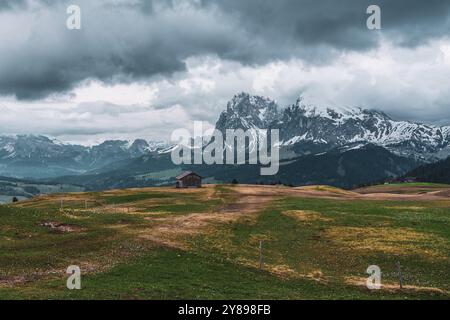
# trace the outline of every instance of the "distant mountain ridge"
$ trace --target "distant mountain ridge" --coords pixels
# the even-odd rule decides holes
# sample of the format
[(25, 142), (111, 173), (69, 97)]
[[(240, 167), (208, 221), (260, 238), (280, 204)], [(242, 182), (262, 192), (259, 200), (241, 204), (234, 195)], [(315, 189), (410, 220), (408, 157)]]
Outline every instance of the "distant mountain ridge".
[(405, 178), (413, 178), (418, 181), (422, 182), (441, 183), (450, 184), (450, 156), (449, 158), (434, 163), (428, 164), (418, 167), (407, 173), (406, 172)]
[(217, 130), (236, 129), (280, 129), (281, 155), (280, 172), (275, 176), (263, 177), (259, 175), (259, 166), (229, 166), (225, 165), (207, 166), (173, 165), (170, 156), (171, 145), (163, 142), (154, 142), (138, 139), (133, 141), (111, 140), (90, 147), (67, 144), (42, 136), (0, 136), (0, 176), (41, 179), (54, 184), (66, 183), (85, 187), (90, 190), (171, 184), (175, 175), (184, 170), (192, 170), (201, 174), (207, 182), (229, 182), (234, 179), (249, 183), (282, 183), (295, 185), (316, 184), (327, 184), (348, 188), (385, 179), (401, 176), (422, 164), (446, 157), (450, 149), (450, 127), (441, 127), (403, 121), (395, 121), (383, 112), (351, 107), (321, 107), (309, 105), (299, 98), (292, 106), (280, 108), (276, 102), (268, 98), (241, 93), (234, 96), (220, 116), (216, 124)]
[(279, 129), (283, 147), (287, 147), (299, 144), (312, 143), (321, 146), (324, 151), (354, 143), (373, 144), (381, 146), (398, 155), (429, 161), (440, 159), (450, 155), (450, 126), (436, 126), (404, 121), (395, 121), (383, 112), (353, 107), (320, 107), (307, 104), (300, 98), (292, 106), (282, 109), (273, 101), (267, 98), (252, 96), (246, 93), (240, 93), (229, 102), (227, 108), (221, 115), (215, 127), (223, 131), (228, 128), (237, 128), (248, 129), (252, 128), (273, 129)]
[(116, 162), (139, 157), (154, 152), (162, 151), (169, 146), (161, 142), (148, 142), (142, 139), (138, 139), (134, 141), (116, 140), (109, 140), (97, 145), (89, 147), (78, 145), (67, 144), (41, 135), (20, 135), (10, 136), (0, 136), (0, 175), (7, 176), (24, 178), (44, 178), (76, 174), (80, 174), (92, 170), (98, 169)]

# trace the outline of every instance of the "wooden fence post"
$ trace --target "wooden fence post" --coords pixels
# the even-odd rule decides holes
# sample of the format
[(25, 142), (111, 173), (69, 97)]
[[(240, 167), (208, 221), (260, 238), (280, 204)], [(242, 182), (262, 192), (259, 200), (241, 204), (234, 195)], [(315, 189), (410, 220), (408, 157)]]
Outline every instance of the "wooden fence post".
[(403, 277), (401, 267), (400, 261), (397, 261), (397, 269), (399, 277), (400, 290), (401, 289), (403, 289)]
[(262, 270), (263, 264), (263, 254), (262, 249), (263, 251), (263, 240), (260, 240), (259, 243), (259, 269)]

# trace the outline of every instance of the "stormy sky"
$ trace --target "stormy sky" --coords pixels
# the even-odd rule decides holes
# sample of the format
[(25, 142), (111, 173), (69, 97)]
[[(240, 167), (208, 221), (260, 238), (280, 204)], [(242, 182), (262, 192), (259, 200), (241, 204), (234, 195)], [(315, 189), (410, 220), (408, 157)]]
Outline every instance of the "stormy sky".
[[(50, 135), (66, 141), (88, 144), (110, 138), (143, 138), (166, 141), (173, 129), (184, 127), (192, 120), (204, 120), (213, 125), (231, 97), (241, 91), (268, 96), (286, 107), (302, 94), (311, 103), (333, 106), (346, 105), (383, 110), (395, 118), (437, 124), (450, 124), (450, 1), (436, 0), (201, 0), (70, 0), (0, 0), (0, 134), (16, 134), (29, 133)], [(373, 4), (380, 5), (382, 30), (370, 30), (366, 27), (367, 7)], [(67, 30), (67, 7), (73, 3), (81, 8), (81, 30)]]

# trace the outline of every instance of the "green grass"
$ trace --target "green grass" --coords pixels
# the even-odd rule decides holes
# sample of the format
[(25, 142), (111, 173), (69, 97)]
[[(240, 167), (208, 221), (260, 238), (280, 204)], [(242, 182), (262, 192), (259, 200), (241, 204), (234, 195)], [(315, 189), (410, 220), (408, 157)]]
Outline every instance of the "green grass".
[[(313, 274), (319, 270), (326, 278), (323, 280), (340, 283), (347, 277), (367, 277), (365, 273), (368, 265), (379, 265), (384, 273), (384, 280), (393, 283), (398, 282), (396, 263), (400, 262), (404, 273), (405, 283), (414, 286), (439, 288), (450, 291), (450, 279), (448, 275), (450, 271), (450, 207), (435, 207), (435, 203), (417, 203), (370, 201), (342, 201), (318, 199), (305, 199), (291, 198), (278, 201), (275, 205), (258, 216), (258, 220), (232, 225), (214, 234), (197, 239), (197, 250), (216, 251), (233, 261), (245, 261), (258, 265), (259, 255), (257, 249), (259, 239), (265, 239), (263, 246), (264, 261), (268, 269), (282, 267), (304, 275)], [(349, 243), (342, 242), (329, 236), (327, 231), (332, 229), (352, 231), (356, 228), (376, 230), (392, 230), (392, 234), (382, 235), (376, 238), (384, 246), (394, 250), (394, 252), (384, 252), (382, 246), (358, 250)], [(320, 214), (322, 220), (312, 221), (299, 221), (281, 213), (290, 210), (313, 211)], [(401, 239), (401, 233), (407, 231), (430, 237), (424, 241), (409, 243), (411, 239), (401, 242), (389, 242), (389, 236), (395, 236), (394, 240)], [(404, 206), (421, 206), (425, 209), (410, 211)], [(436, 252), (439, 258), (425, 254), (430, 251)], [(358, 242), (357, 236), (354, 240)]]
[[(17, 299), (25, 297), (32, 299), (180, 299), (333, 299), (405, 299), (405, 295), (393, 295), (382, 292), (371, 292), (367, 290), (338, 284), (331, 286), (300, 279), (283, 279), (263, 271), (258, 271), (253, 268), (243, 267), (223, 259), (180, 251), (160, 248), (152, 250), (149, 254), (128, 263), (120, 265), (107, 272), (99, 274), (82, 277), (82, 290), (69, 291), (65, 287), (65, 281), (59, 280), (41, 282), (21, 290), (10, 290), (0, 289), (0, 296), (5, 299)], [(408, 298), (440, 298), (439, 295), (410, 294)]]
[[(0, 232), (0, 276), (18, 276), (24, 274), (31, 274), (37, 271), (43, 272), (49, 269), (55, 269), (65, 267), (69, 261), (79, 261), (102, 255), (106, 256), (115, 253), (122, 243), (132, 238), (128, 235), (121, 234), (109, 227), (120, 224), (141, 225), (143, 222), (142, 218), (121, 214), (115, 214), (101, 215), (89, 212), (78, 215), (79, 219), (74, 219), (55, 210), (42, 211), (31, 209), (21, 209), (0, 207), (0, 217), (1, 221)], [(82, 229), (80, 233), (61, 233), (41, 225), (46, 222), (56, 222), (70, 225)]]
[[(278, 198), (261, 213), (247, 216), (233, 223), (215, 224), (212, 232), (184, 237), (188, 250), (166, 248), (136, 236), (142, 231), (162, 223), (144, 212), (164, 212), (162, 219), (193, 213), (209, 213), (239, 199), (231, 186), (216, 186), (212, 198), (207, 198), (202, 190), (196, 193), (126, 191), (113, 197), (108, 193), (89, 194), (91, 198), (102, 200), (109, 198), (114, 204), (137, 206), (143, 214), (132, 214), (109, 212), (98, 213), (94, 210), (59, 210), (59, 206), (50, 199), (28, 203), (25, 208), (0, 206), (0, 299), (280, 299), (450, 299), (450, 294), (424, 291), (373, 291), (345, 282), (348, 277), (367, 278), (366, 270), (369, 265), (376, 264), (382, 268), (384, 283), (397, 283), (396, 262), (401, 263), (406, 285), (435, 288), (450, 291), (450, 201), (383, 201), (337, 200), (302, 198)], [(73, 264), (82, 266), (82, 290), (71, 291), (65, 288), (66, 275), (58, 272)], [(80, 228), (81, 232), (59, 233), (41, 225), (47, 221), (55, 221)], [(7, 286), (2, 285), (2, 280), (25, 276), (28, 282)], [(258, 239), (263, 239), (263, 270), (258, 270), (259, 256)], [(305, 219), (298, 219), (287, 212), (309, 212)], [(374, 233), (375, 243), (369, 236), (371, 230), (386, 232), (380, 236)], [(409, 233), (420, 236), (416, 239), (407, 237)], [(355, 230), (364, 230), (359, 236)], [(369, 247), (360, 247), (367, 242)], [(85, 269), (93, 269), (86, 274)]]
[[(226, 191), (220, 186), (215, 191), (216, 197), (211, 200), (202, 200), (202, 189), (199, 194), (183, 193), (146, 192), (126, 190), (113, 199), (109, 193), (94, 193), (85, 195), (90, 202), (89, 207), (94, 202), (101, 205), (97, 208), (89, 208), (85, 211), (84, 195), (77, 195), (81, 200), (64, 201), (64, 210), (60, 211), (60, 195), (40, 198), (19, 204), (22, 207), (12, 206), (0, 206), (0, 288), (2, 279), (23, 276), (30, 277), (34, 274), (50, 273), (65, 268), (69, 265), (88, 262), (97, 265), (109, 266), (124, 261), (131, 255), (141, 254), (151, 244), (137, 240), (135, 234), (156, 224), (152, 221), (145, 218), (149, 217), (145, 212), (154, 213), (159, 210), (164, 211), (166, 216), (197, 212), (205, 212), (223, 204), (232, 198), (232, 192)], [(103, 207), (105, 197), (120, 205), (127, 205), (136, 206), (144, 211), (143, 215), (134, 215), (116, 212), (117, 205), (113, 208)], [(49, 222), (64, 224), (77, 228), (81, 232), (65, 233), (42, 225)], [(148, 205), (144, 200), (157, 200)], [(140, 206), (135, 202), (144, 201)]]

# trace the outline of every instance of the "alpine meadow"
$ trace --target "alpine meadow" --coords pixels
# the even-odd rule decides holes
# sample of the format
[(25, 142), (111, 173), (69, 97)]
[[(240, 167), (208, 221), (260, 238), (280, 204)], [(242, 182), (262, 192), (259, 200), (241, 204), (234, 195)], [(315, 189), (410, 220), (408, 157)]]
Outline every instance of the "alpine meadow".
[[(184, 319), (248, 318), (264, 319), (281, 318), (283, 312), (299, 315), (310, 306), (316, 314), (344, 307), (347, 317), (362, 300), (396, 300), (399, 312), (413, 311), (418, 301), (401, 308), (400, 300), (438, 300), (448, 304), (450, 295), (450, 0), (275, 0), (74, 0), (0, 0), (0, 303), (37, 300), (32, 308), (14, 306), (14, 312), (36, 309), (46, 301), (75, 300), (108, 300), (102, 309), (129, 317), (138, 308)], [(50, 305), (46, 312), (63, 318), (71, 308), (58, 311)], [(121, 303), (141, 299), (131, 308)]]

